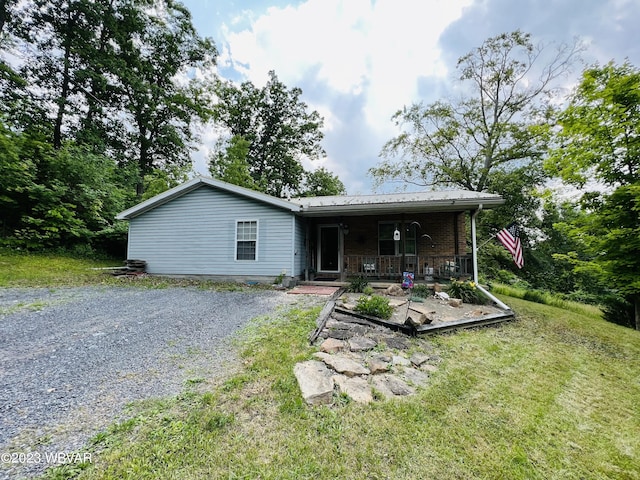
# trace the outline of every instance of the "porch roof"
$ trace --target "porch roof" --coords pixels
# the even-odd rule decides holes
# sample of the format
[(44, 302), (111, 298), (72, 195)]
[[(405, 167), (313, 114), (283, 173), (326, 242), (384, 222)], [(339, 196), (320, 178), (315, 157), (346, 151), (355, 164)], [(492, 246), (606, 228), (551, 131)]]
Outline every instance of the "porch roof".
[(331, 214), (377, 214), (403, 212), (452, 211), (460, 211), (477, 209), (481, 206), (485, 209), (495, 207), (504, 203), (504, 199), (500, 195), (487, 193), (461, 190), (448, 190), (444, 191), (434, 191), (386, 194), (366, 195), (330, 196), (299, 198), (291, 201), (302, 204), (302, 213), (306, 216), (321, 216)]

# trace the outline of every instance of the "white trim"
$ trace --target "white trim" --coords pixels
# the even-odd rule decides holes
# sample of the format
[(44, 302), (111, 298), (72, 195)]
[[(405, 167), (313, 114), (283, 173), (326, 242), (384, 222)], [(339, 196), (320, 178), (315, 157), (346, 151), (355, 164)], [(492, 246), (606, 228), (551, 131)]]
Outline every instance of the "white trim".
[[(234, 244), (234, 261), (242, 263), (249, 262), (258, 262), (259, 258), (259, 219), (236, 219), (234, 225), (235, 234), (234, 235), (235, 239)], [(256, 226), (255, 253), (255, 259), (238, 259), (238, 224), (242, 222), (245, 223), (251, 223), (255, 222)]]
[(207, 177), (199, 176), (195, 178), (142, 202), (131, 208), (119, 213), (115, 218), (120, 220), (133, 218), (148, 211), (183, 195), (204, 185), (246, 197), (263, 203), (294, 212), (301, 212), (301, 205), (282, 199), (242, 187), (217, 180)]

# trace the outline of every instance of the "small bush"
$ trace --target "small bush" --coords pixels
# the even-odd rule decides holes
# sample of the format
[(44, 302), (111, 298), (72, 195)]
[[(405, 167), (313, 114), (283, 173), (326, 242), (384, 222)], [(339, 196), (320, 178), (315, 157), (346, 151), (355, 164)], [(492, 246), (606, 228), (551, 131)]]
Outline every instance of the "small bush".
[(349, 286), (347, 290), (353, 293), (362, 293), (368, 285), (368, 280), (364, 276), (360, 276), (351, 280)]
[(487, 299), (477, 288), (475, 282), (452, 280), (451, 285), (449, 286), (447, 291), (450, 296), (454, 298), (461, 298), (465, 303), (478, 304), (487, 304)]
[(432, 295), (432, 291), (431, 290), (427, 285), (423, 284), (415, 284), (412, 290), (412, 294), (417, 297), (424, 298), (428, 298)]
[(373, 295), (375, 292), (374, 288), (368, 285), (362, 290), (362, 292), (363, 294), (368, 295)]
[(389, 299), (378, 295), (374, 295), (370, 296), (363, 296), (359, 298), (355, 310), (364, 314), (386, 319), (390, 318), (393, 312), (393, 308), (389, 304)]

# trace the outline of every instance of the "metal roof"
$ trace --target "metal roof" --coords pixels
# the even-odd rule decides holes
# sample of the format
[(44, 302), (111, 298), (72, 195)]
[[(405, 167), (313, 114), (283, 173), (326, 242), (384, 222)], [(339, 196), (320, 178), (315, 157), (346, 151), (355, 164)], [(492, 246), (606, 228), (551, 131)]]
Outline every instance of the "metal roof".
[(351, 214), (373, 214), (418, 211), (460, 211), (480, 208), (491, 208), (503, 204), (504, 201), (500, 195), (462, 190), (436, 191), (367, 195), (333, 196), (300, 198), (292, 200), (301, 204), (305, 215), (316, 216), (332, 213)]
[(191, 180), (162, 193), (118, 214), (116, 219), (131, 219), (200, 187), (208, 186), (226, 191), (277, 207), (307, 216), (344, 215), (361, 215), (405, 212), (450, 211), (461, 211), (482, 208), (491, 208), (505, 203), (500, 195), (462, 190), (451, 190), (386, 194), (309, 197), (286, 200), (203, 176), (198, 176)]

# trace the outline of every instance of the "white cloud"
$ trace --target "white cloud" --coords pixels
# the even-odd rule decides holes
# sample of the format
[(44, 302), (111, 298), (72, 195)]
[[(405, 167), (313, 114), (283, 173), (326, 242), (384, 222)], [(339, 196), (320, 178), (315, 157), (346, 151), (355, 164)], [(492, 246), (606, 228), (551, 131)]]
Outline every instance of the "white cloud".
[(367, 95), (367, 121), (373, 125), (383, 122), (387, 123), (391, 113), (413, 98), (417, 90), (416, 78), (420, 76), (446, 76), (446, 68), (439, 58), (438, 39), (442, 31), (462, 14), (462, 10), (471, 0), (446, 1), (442, 0), (419, 1), (411, 0), (379, 0), (373, 3), (366, 0), (310, 0), (296, 7), (270, 8), (252, 24), (252, 28), (234, 32), (232, 27), (226, 26), (226, 55), (235, 62), (236, 69), (256, 84), (264, 84), (268, 70), (275, 69), (279, 77), (287, 84), (298, 84), (308, 72), (314, 71), (317, 79), (336, 93), (357, 95), (363, 92)]

